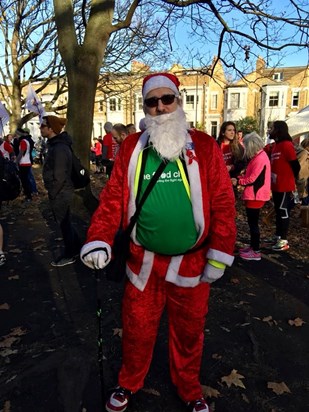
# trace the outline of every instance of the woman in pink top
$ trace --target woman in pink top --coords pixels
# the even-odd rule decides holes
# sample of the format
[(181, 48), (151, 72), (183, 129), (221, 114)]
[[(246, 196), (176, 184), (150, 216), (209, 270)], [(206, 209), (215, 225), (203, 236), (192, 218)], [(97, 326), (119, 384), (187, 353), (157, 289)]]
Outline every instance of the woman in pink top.
[(250, 230), (250, 247), (248, 248), (240, 249), (240, 257), (245, 260), (261, 260), (260, 245), (260, 237), (259, 222), (260, 210), (270, 198), (271, 188), (271, 184), (270, 161), (266, 153), (263, 149), (264, 143), (260, 136), (257, 133), (253, 132), (244, 136), (243, 143), (246, 157), (249, 162), (244, 176), (232, 179), (233, 185), (238, 184), (245, 187), (242, 196), (245, 203), (248, 223)]

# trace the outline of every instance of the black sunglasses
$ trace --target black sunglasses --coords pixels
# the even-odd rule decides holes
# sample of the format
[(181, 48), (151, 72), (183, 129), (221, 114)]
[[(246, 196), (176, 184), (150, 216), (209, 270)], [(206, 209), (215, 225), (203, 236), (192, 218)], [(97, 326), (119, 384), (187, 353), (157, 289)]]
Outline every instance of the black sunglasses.
[(175, 95), (171, 94), (167, 94), (160, 97), (151, 97), (147, 99), (144, 100), (145, 105), (150, 108), (153, 108), (158, 106), (158, 103), (160, 99), (162, 103), (164, 105), (171, 105), (174, 101), (176, 97)]

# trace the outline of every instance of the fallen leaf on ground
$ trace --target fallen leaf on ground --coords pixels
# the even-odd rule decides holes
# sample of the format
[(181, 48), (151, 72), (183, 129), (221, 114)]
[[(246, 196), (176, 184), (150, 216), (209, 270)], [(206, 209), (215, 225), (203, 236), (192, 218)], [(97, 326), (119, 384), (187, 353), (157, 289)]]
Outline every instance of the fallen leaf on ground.
[(11, 410), (11, 405), (10, 401), (5, 401), (3, 409), (3, 412), (10, 412)]
[(122, 328), (114, 328), (113, 331), (113, 336), (117, 335), (118, 336), (121, 338), (122, 338), (122, 332), (123, 332)]
[(5, 303), (0, 305), (0, 310), (6, 310), (10, 309), (10, 305), (9, 307), (8, 303)]
[(13, 343), (18, 340), (18, 338), (13, 336), (8, 336), (4, 338), (5, 339), (0, 342), (0, 348), (10, 348)]
[(16, 350), (9, 349), (5, 349), (1, 351), (0, 352), (0, 356), (2, 357), (6, 357), (10, 355), (18, 353), (18, 351)]
[(217, 390), (211, 387), (203, 385), (201, 385), (202, 391), (203, 394), (205, 398), (212, 398), (210, 397), (218, 398), (220, 396), (220, 392)]
[(293, 320), (289, 320), (288, 323), (289, 325), (293, 326), (300, 327), (304, 324), (307, 323), (300, 318), (298, 317)]
[(142, 388), (143, 392), (153, 395), (160, 397), (161, 396), (160, 392), (157, 391), (157, 390), (150, 388), (143, 388), (143, 390)]
[(12, 329), (11, 330), (10, 334), (8, 336), (10, 335), (15, 336), (20, 336), (25, 335), (28, 331), (19, 326), (20, 327), (16, 327)]
[(19, 275), (11, 275), (13, 276), (9, 276), (8, 279), (9, 280), (19, 280)]
[(267, 385), (268, 388), (274, 390), (272, 391), (278, 395), (280, 395), (284, 393), (291, 393), (290, 389), (287, 386), (284, 382), (279, 383), (273, 382), (268, 382)]
[(13, 249), (8, 252), (10, 253), (22, 253), (22, 250), (18, 249)]
[(242, 392), (241, 396), (244, 401), (249, 404), (250, 404), (250, 402), (247, 396), (243, 393)]
[(220, 355), (216, 353), (212, 355), (212, 358), (218, 360), (222, 359), (222, 355)]
[(235, 278), (231, 278), (230, 282), (233, 284), (239, 284), (240, 283), (239, 279)]
[(230, 375), (225, 376), (221, 378), (221, 382), (222, 382), (226, 383), (228, 387), (232, 387), (230, 386), (232, 385), (246, 389), (245, 386), (241, 380), (242, 378), (243, 380), (244, 376), (240, 374), (238, 374), (238, 371), (234, 369), (233, 369)]
[(264, 317), (262, 320), (263, 322), (267, 322), (270, 326), (273, 326), (273, 324), (277, 325), (277, 322), (271, 317), (273, 316), (266, 316), (268, 317)]

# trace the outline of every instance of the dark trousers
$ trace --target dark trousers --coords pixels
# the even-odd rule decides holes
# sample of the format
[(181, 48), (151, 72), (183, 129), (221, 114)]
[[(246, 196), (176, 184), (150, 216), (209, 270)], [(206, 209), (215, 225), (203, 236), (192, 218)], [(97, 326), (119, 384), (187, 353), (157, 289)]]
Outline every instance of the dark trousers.
[(250, 231), (250, 244), (251, 248), (255, 251), (258, 251), (260, 248), (260, 238), (259, 221), (260, 209), (258, 208), (246, 208), (247, 219)]
[(52, 211), (56, 222), (60, 227), (65, 247), (64, 256), (69, 258), (79, 254), (81, 246), (81, 242), (77, 233), (72, 225), (70, 207), (70, 203), (71, 195), (64, 194), (57, 196), (55, 200), (50, 200)]
[(286, 241), (289, 227), (290, 214), (291, 206), (291, 192), (272, 192), (273, 199), (276, 216), (276, 236), (279, 236)]
[(25, 197), (28, 199), (30, 199), (32, 198), (31, 193), (30, 174), (31, 166), (20, 166), (19, 169), (19, 174), (23, 189)]

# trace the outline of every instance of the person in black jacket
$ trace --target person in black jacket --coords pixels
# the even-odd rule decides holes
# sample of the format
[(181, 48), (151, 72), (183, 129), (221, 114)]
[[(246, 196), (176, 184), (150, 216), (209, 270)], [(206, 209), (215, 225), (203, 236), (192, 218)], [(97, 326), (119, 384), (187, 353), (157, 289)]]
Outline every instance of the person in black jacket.
[(77, 234), (72, 225), (71, 220), (70, 206), (74, 191), (73, 184), (71, 179), (72, 163), (72, 152), (71, 148), (72, 142), (71, 138), (63, 129), (66, 123), (66, 119), (55, 116), (49, 115), (44, 117), (40, 127), (41, 134), (43, 138), (47, 138), (48, 151), (43, 166), (43, 178), (45, 187), (48, 192), (49, 199), (51, 207), (55, 220), (59, 224), (62, 234), (65, 247), (64, 254), (57, 259), (51, 262), (51, 266), (60, 267), (74, 263), (81, 247), (81, 243)]

